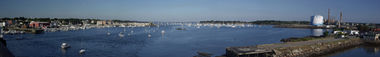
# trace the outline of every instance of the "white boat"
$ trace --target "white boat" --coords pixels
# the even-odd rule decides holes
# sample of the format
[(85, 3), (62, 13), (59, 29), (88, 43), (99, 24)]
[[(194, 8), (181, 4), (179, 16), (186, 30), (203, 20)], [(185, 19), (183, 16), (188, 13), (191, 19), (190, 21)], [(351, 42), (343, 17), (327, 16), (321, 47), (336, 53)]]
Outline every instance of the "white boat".
[(66, 43), (62, 43), (61, 47), (62, 49), (66, 49), (70, 47), (71, 46)]
[(107, 31), (107, 35), (110, 35), (112, 33), (108, 32)]
[(166, 32), (163, 30), (160, 32), (163, 34)]
[(80, 54), (84, 54), (86, 50), (85, 49), (81, 49), (79, 52)]
[(118, 27), (127, 27), (125, 25), (121, 25)]
[(151, 34), (148, 34), (149, 39), (151, 36)]
[(234, 25), (230, 27), (234, 28), (237, 26)]
[(124, 37), (124, 35), (121, 31), (119, 34), (119, 37)]

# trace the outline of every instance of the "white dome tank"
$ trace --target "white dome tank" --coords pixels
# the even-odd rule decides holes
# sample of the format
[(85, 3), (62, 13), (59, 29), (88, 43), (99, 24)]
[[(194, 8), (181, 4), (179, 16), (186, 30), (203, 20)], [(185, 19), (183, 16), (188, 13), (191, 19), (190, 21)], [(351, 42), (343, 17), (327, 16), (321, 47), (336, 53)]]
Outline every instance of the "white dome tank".
[(312, 16), (311, 19), (311, 25), (317, 25), (318, 26), (323, 25), (324, 21), (323, 20), (323, 16), (319, 15), (315, 15), (317, 16)]

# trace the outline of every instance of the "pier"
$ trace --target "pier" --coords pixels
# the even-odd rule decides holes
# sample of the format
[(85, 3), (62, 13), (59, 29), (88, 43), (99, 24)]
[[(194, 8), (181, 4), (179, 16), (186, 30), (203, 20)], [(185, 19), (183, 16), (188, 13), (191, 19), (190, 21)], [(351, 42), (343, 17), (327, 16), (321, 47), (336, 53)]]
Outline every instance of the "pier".
[(234, 47), (227, 47), (226, 50), (226, 56), (229, 57), (303, 57), (318, 56), (323, 55), (330, 52), (334, 52), (336, 50), (343, 48), (359, 45), (363, 43), (359, 38), (340, 39), (336, 39), (332, 37), (328, 37), (330, 38), (326, 38), (320, 39), (307, 41), (295, 42), (276, 43), (274, 44), (267, 44), (252, 46)]
[(5, 29), (14, 30), (21, 31), (25, 31), (25, 33), (39, 34), (43, 32), (43, 29), (29, 28), (7, 28)]

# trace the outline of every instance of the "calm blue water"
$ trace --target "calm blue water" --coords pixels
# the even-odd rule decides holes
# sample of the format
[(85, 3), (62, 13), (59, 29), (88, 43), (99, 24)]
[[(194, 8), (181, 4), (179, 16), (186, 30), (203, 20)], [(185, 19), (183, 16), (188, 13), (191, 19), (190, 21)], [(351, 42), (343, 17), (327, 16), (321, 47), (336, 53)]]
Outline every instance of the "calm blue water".
[(339, 52), (336, 54), (331, 55), (330, 57), (380, 57), (380, 45), (369, 44), (365, 44), (363, 45), (347, 49), (345, 51)]
[[(272, 28), (271, 26), (249, 27), (235, 28), (223, 27), (219, 28), (213, 27), (202, 27), (200, 28), (184, 26), (169, 25), (171, 26), (149, 27), (125, 28), (98, 28), (83, 30), (72, 31), (62, 32), (49, 32), (42, 34), (11, 35), (5, 35), (5, 39), (7, 40), (8, 48), (14, 55), (19, 56), (33, 56), (37, 57), (50, 56), (57, 56), (78, 57), (82, 56), (91, 57), (191, 57), (197, 55), (197, 51), (207, 52), (213, 54), (213, 56), (217, 56), (221, 55), (225, 53), (225, 48), (231, 46), (245, 46), (263, 44), (276, 43), (280, 43), (281, 38), (296, 37), (301, 37), (311, 35), (315, 35), (313, 31), (320, 31), (318, 30), (302, 29), (280, 28)], [(72, 47), (66, 50), (61, 49), (60, 46), (62, 42), (68, 43)], [(82, 47), (88, 51), (84, 54), (80, 56), (79, 51)], [(117, 35), (122, 31), (126, 37), (120, 37)], [(176, 30), (176, 28), (181, 28), (179, 27), (183, 27), (187, 30)], [(165, 30), (166, 33), (161, 34), (161, 30)], [(153, 36), (150, 39), (147, 35), (150, 34)], [(340, 53), (335, 57), (342, 57)], [(360, 52), (356, 54), (359, 54), (363, 51), (352, 51), (355, 52)], [(111, 35), (107, 35), (107, 32), (111, 32)], [(131, 34), (130, 37), (126, 35)], [(132, 34), (131, 31), (135, 31)], [(126, 30), (124, 33), (124, 29)]]

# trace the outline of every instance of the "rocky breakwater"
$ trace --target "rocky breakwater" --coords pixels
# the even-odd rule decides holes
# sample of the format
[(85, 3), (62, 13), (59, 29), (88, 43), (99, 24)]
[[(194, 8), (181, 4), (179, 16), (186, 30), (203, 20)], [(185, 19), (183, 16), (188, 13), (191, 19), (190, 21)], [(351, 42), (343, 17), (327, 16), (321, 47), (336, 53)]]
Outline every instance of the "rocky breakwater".
[(359, 38), (342, 39), (328, 38), (323, 38), (325, 39), (320, 39), (307, 41), (295, 42), (278, 43), (272, 44), (267, 44), (254, 46), (238, 47), (229, 47), (225, 50), (227, 51), (226, 54), (227, 57), (309, 57), (318, 56), (330, 53), (343, 48), (346, 48), (359, 45), (362, 44), (362, 40), (361, 42)]

